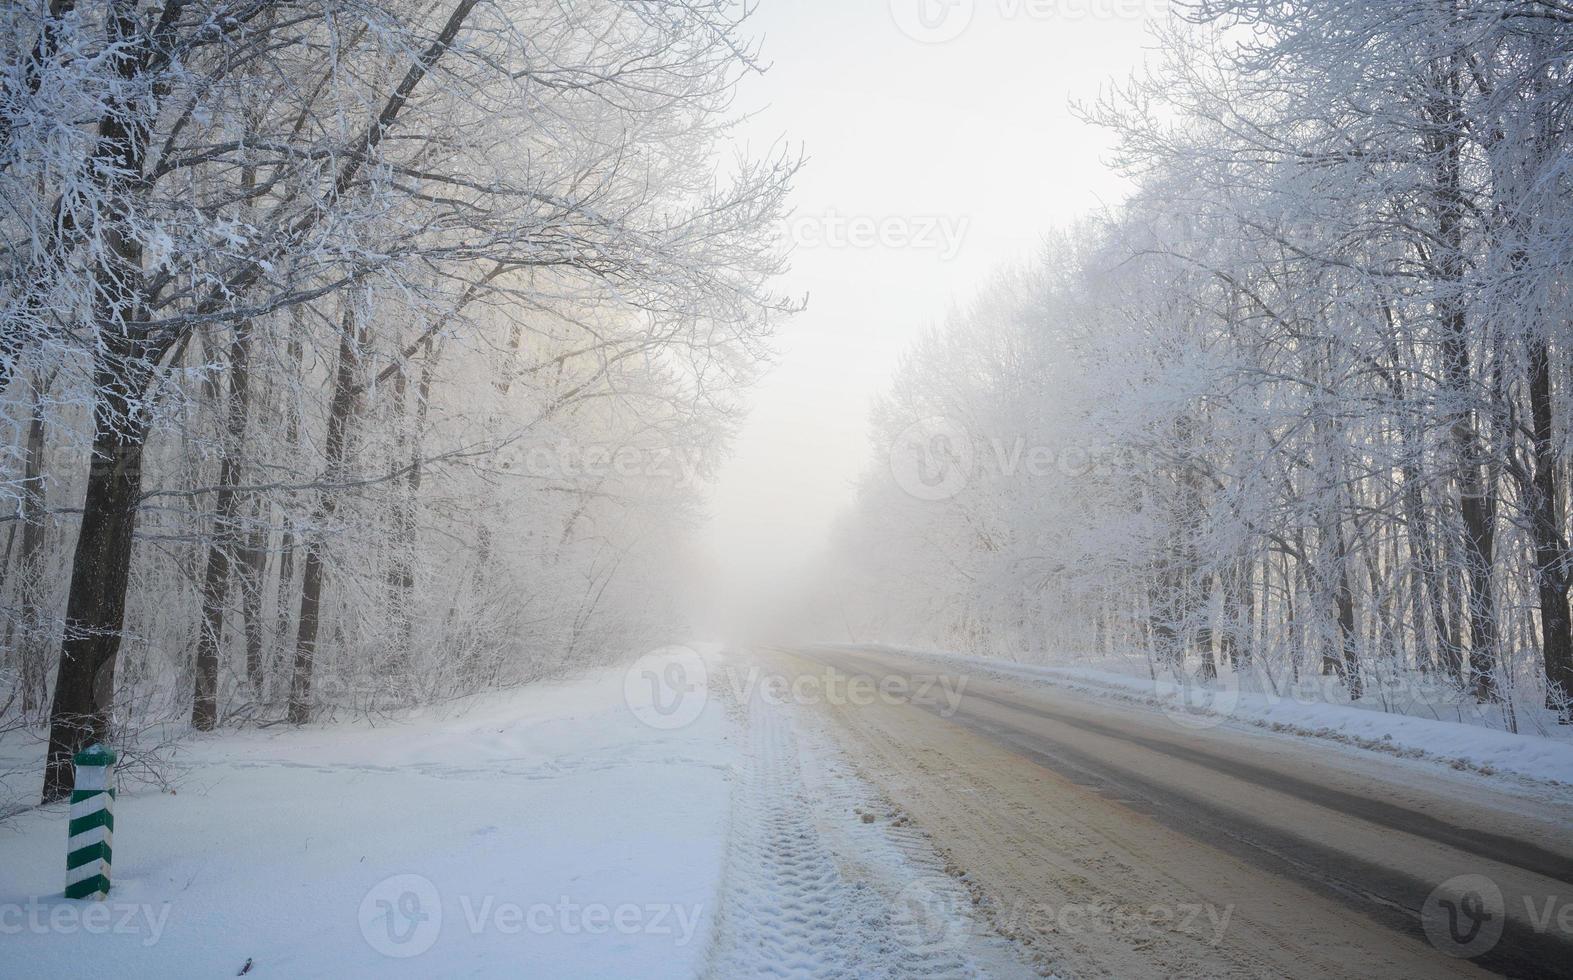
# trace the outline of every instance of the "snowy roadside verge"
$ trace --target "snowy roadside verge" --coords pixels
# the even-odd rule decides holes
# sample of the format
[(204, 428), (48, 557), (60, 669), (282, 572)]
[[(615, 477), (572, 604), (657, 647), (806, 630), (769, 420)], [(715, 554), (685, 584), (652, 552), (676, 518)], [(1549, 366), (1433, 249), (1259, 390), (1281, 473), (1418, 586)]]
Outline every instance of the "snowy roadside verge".
[(1513, 733), (1464, 723), (1431, 719), (1367, 708), (1307, 701), (1235, 688), (1225, 683), (1207, 685), (1150, 679), (1087, 667), (1042, 666), (881, 644), (828, 644), (826, 649), (845, 648), (898, 654), (944, 665), (950, 669), (1003, 679), (1051, 684), (1080, 694), (1157, 708), (1181, 728), (1196, 730), (1236, 723), (1287, 735), (1324, 739), (1359, 748), (1443, 765), (1488, 776), (1503, 775), (1564, 788), (1573, 787), (1573, 731), (1567, 739)]
[[(28, 811), (0, 827), (0, 942), (6, 975), (234, 976), (250, 963), (249, 976), (402, 976), (689, 977), (700, 971), (712, 937), (728, 827), (736, 744), (723, 706), (707, 703), (677, 728), (651, 725), (629, 709), (629, 674), (620, 668), (475, 699), (384, 723), (194, 737), (179, 747), (184, 776), (175, 793), (129, 791), (115, 802), (114, 890), (105, 904), (64, 900), (66, 815), (60, 805)], [(31, 741), (0, 745), (8, 761), (26, 763)]]

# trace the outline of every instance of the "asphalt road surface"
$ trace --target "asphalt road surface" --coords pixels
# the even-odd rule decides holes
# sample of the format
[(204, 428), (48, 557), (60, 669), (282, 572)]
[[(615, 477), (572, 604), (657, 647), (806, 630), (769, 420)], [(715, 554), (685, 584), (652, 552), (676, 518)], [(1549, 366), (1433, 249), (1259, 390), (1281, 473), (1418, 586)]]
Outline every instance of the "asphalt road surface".
[(1028, 946), (1043, 968), (1069, 977), (1573, 977), (1573, 807), (1555, 794), (1312, 740), (1285, 738), (1227, 726), (1202, 729), (1140, 706), (938, 666), (928, 660), (866, 649), (758, 650), (760, 662), (817, 690), (838, 683), (841, 694), (816, 701), (859, 770), (931, 838), (996, 930)]

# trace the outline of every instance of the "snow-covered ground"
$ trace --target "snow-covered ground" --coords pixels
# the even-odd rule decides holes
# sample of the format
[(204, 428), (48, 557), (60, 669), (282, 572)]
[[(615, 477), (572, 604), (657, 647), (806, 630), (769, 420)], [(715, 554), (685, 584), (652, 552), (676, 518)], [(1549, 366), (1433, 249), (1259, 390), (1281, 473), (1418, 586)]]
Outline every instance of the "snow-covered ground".
[(1356, 703), (1332, 703), (1323, 699), (1332, 688), (1315, 683), (1274, 694), (1263, 683), (1239, 682), (1227, 674), (1215, 682), (1144, 677), (1145, 663), (1111, 663), (1100, 666), (1040, 666), (996, 659), (968, 657), (937, 651), (869, 644), (868, 648), (891, 650), (940, 662), (959, 672), (986, 671), (995, 675), (1062, 686), (1092, 696), (1148, 704), (1164, 711), (1178, 726), (1204, 729), (1225, 724), (1243, 724), (1280, 733), (1321, 738), (1413, 759), (1424, 759), (1489, 775), (1506, 774), (1533, 780), (1573, 785), (1573, 727), (1542, 726), (1546, 734), (1502, 730), (1500, 706), (1487, 706), (1466, 717), (1455, 703), (1427, 708), (1415, 698), (1406, 706), (1409, 710), (1434, 710), (1433, 718), (1401, 713), (1374, 695)]
[(711, 943), (737, 751), (726, 712), (711, 705), (681, 728), (652, 728), (626, 707), (622, 670), (478, 698), (458, 707), (380, 724), (224, 734), (187, 740), (176, 756), (184, 772), (175, 793), (133, 789), (116, 800), (113, 893), (103, 906), (63, 899), (66, 817), (61, 806), (33, 810), (0, 826), (0, 976), (235, 976), (249, 960), (256, 976), (473, 975), (562, 977), (693, 976)]
[[(181, 776), (174, 792), (128, 786), (117, 800), (112, 894), (104, 904), (63, 899), (66, 816), (63, 806), (32, 809), (0, 825), (0, 976), (234, 976), (316, 977), (443, 975), (565, 977), (813, 976), (820, 977), (1009, 976), (1032, 974), (1018, 953), (976, 921), (964, 886), (946, 873), (929, 841), (856, 775), (808, 709), (766, 700), (717, 649), (671, 648), (620, 669), (483, 697), (387, 722), (191, 737), (175, 753)], [(37, 778), (35, 743), (0, 743), (0, 771), (23, 765)]]
[[(1022, 950), (994, 934), (930, 839), (846, 759), (824, 713), (763, 690), (748, 655), (707, 647), (660, 650), (625, 667), (485, 696), (387, 721), (188, 737), (175, 750), (175, 790), (128, 784), (117, 801), (113, 893), (105, 904), (63, 899), (66, 815), (62, 806), (32, 809), (0, 824), (0, 976), (175, 976), (256, 976), (822, 977), (1033, 976)], [(1310, 734), (1417, 760), (1573, 784), (1573, 742), (1362, 708), (1164, 682), (1086, 667), (1036, 667), (928, 653), (950, 670), (1073, 687), (1089, 696), (1147, 704), (1183, 726), (1256, 726), (1293, 737)], [(0, 742), (0, 772), (21, 770), (24, 789), (37, 782), (38, 746), (15, 736)]]

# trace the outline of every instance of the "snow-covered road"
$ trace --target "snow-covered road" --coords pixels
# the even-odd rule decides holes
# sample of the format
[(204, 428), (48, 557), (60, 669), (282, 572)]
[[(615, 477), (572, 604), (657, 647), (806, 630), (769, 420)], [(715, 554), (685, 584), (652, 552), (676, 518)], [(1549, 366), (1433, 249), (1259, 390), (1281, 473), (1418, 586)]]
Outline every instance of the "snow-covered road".
[(841, 693), (817, 699), (851, 757), (934, 841), (955, 874), (964, 875), (992, 926), (1024, 942), (1056, 971), (1075, 976), (1314, 976), (1318, 977), (1573, 976), (1573, 810), (1563, 786), (1534, 787), (1318, 740), (1286, 737), (1225, 725), (1198, 727), (1189, 719), (1056, 686), (884, 650), (817, 648), (769, 654), (766, 669), (798, 689)]

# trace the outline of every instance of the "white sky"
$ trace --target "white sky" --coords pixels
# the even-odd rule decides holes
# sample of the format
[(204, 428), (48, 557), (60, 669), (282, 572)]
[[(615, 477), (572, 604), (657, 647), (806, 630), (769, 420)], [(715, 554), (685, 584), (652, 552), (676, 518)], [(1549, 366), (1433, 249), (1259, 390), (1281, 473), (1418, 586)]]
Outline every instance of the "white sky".
[[(1093, 98), (1110, 77), (1125, 77), (1145, 54), (1144, 8), (1162, 10), (1162, 0), (764, 0), (756, 19), (770, 71), (745, 83), (743, 105), (758, 112), (741, 139), (757, 155), (783, 137), (810, 158), (796, 185), (793, 270), (779, 285), (787, 295), (809, 295), (809, 310), (785, 323), (776, 342), (781, 356), (753, 396), (751, 413), (714, 487), (704, 545), (718, 584), (712, 598), (721, 608), (744, 609), (795, 583), (797, 573), (826, 545), (831, 522), (852, 500), (855, 481), (872, 460), (866, 429), (871, 399), (886, 388), (901, 351), (982, 285), (996, 268), (1030, 255), (1046, 232), (1122, 195), (1123, 182), (1103, 165), (1108, 146), (1102, 134), (1071, 117), (1069, 100)], [(885, 223), (884, 245), (847, 242), (852, 218)], [(900, 233), (918, 234), (925, 220), (940, 221), (952, 234), (903, 245)], [(952, 256), (944, 246), (964, 228)], [(917, 41), (901, 25), (938, 42)]]

